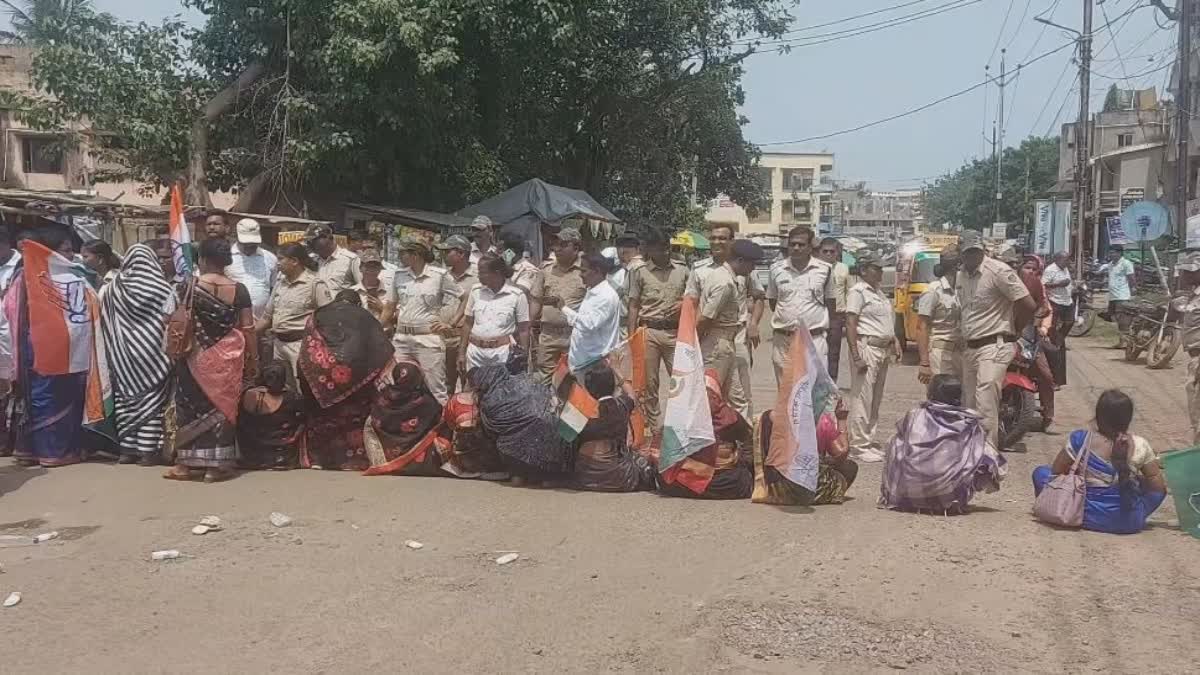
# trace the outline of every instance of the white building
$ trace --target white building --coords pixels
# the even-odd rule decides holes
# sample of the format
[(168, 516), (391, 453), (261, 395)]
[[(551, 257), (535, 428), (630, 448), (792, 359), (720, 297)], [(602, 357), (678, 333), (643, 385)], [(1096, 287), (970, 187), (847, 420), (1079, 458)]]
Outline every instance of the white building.
[(756, 170), (763, 185), (769, 189), (770, 199), (769, 207), (749, 218), (744, 209), (725, 198), (711, 201), (705, 219), (711, 224), (732, 224), (739, 233), (747, 235), (784, 234), (795, 225), (807, 225), (816, 230), (823, 203), (827, 207), (832, 196), (830, 188), (835, 156), (831, 153), (764, 153)]

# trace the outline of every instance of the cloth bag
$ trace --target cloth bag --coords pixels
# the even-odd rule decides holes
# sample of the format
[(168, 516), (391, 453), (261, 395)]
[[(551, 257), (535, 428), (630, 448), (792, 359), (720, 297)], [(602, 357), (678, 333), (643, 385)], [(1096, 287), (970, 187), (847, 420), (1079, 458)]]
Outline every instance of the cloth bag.
[(1090, 454), (1090, 432), (1085, 438), (1083, 446), (1070, 471), (1066, 474), (1055, 476), (1042, 490), (1035, 500), (1033, 511), (1036, 518), (1048, 524), (1065, 527), (1080, 528), (1083, 522), (1087, 488), (1085, 476), (1088, 458)]
[(194, 343), (194, 322), (192, 317), (194, 280), (189, 278), (183, 282), (185, 285), (182, 299), (168, 316), (164, 338), (164, 351), (172, 361), (177, 361), (190, 354)]

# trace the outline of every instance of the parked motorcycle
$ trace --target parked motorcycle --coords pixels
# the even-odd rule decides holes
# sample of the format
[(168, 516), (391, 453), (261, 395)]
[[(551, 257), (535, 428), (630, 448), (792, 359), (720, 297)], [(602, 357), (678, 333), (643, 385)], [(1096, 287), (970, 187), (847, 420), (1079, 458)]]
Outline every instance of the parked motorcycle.
[(1128, 316), (1129, 330), (1122, 335), (1125, 345), (1125, 359), (1133, 363), (1145, 351), (1147, 367), (1153, 369), (1167, 368), (1181, 346), (1182, 332), (1177, 320), (1170, 318), (1168, 304), (1135, 299), (1122, 304), (1120, 312)]
[(999, 408), (999, 432), (1000, 450), (1007, 450), (1016, 444), (1028, 432), (1042, 428), (1042, 416), (1037, 396), (1038, 388), (1032, 372), (1039, 353), (1043, 347), (1041, 338), (1032, 329), (1028, 329), (1022, 337), (1014, 344), (1015, 354), (1004, 379)]
[(1076, 284), (1073, 293), (1073, 297), (1075, 304), (1075, 320), (1071, 327), (1069, 337), (1079, 337), (1086, 336), (1092, 329), (1095, 323), (1097, 312), (1093, 304), (1093, 295), (1092, 286), (1085, 281)]

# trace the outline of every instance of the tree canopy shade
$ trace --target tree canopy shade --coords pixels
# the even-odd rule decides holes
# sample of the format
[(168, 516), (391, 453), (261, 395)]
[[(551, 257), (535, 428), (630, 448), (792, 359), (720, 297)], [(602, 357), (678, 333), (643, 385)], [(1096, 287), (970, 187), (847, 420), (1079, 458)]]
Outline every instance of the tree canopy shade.
[[(934, 225), (950, 223), (972, 229), (981, 229), (996, 221), (996, 165), (992, 159), (973, 159), (957, 170), (938, 179), (926, 190), (926, 207), (928, 222)], [(1004, 149), (1001, 188), (1004, 197), (1000, 200), (999, 221), (1018, 224), (1032, 222), (1032, 200), (1046, 197), (1058, 178), (1059, 154), (1059, 141), (1057, 137), (1042, 138), (1030, 137), (1018, 146)]]

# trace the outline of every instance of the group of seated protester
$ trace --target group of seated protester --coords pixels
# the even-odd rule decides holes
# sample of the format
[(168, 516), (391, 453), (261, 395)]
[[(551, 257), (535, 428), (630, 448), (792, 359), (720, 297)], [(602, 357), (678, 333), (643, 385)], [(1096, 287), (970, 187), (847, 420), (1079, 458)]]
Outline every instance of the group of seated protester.
[[(287, 363), (279, 360), (262, 369), (259, 384), (244, 391), (240, 401), (239, 449), (243, 468), (280, 470), (300, 467), (363, 471), (366, 475), (445, 476), (609, 492), (657, 491), (669, 496), (705, 499), (750, 499), (757, 503), (804, 506), (843, 503), (859, 472), (848, 456), (847, 411), (836, 387), (822, 373), (814, 391), (821, 392), (806, 439), (796, 439), (792, 426), (776, 423), (790, 414), (784, 406), (762, 413), (753, 426), (723, 399), (714, 372), (705, 373), (706, 394), (715, 440), (666, 470), (658, 464), (659, 436), (634, 448), (630, 421), (637, 404), (634, 390), (606, 364), (597, 364), (578, 374), (600, 410), (572, 443), (560, 436), (557, 400), (551, 387), (525, 375), (522, 360), (470, 370), (469, 387), (442, 406), (429, 390), (418, 364), (394, 360), (391, 344), (353, 292), (316, 311), (301, 350), (298, 382), (293, 382)], [(904, 416), (887, 446), (878, 503), (883, 509), (944, 514), (966, 513), (976, 493), (997, 491), (1006, 473), (1005, 460), (991, 444), (979, 414), (961, 405), (962, 384), (951, 375), (938, 375), (928, 385), (927, 398)], [(1105, 532), (1137, 532), (1165, 497), (1164, 477), (1154, 452), (1145, 439), (1128, 433), (1134, 405), (1127, 395), (1115, 390), (1104, 392), (1096, 406), (1095, 431), (1076, 430), (1052, 464), (1033, 472), (1036, 493), (1058, 475), (1070, 472), (1081, 452), (1086, 452), (1087, 501), (1083, 528)], [(817, 464), (815, 475), (795, 468)]]

